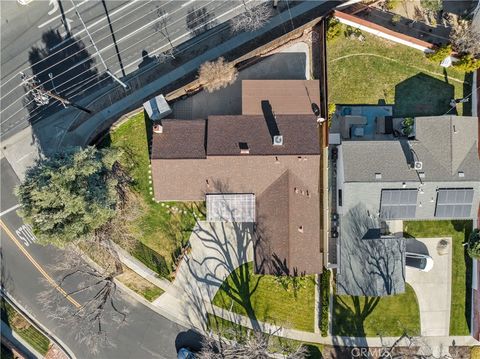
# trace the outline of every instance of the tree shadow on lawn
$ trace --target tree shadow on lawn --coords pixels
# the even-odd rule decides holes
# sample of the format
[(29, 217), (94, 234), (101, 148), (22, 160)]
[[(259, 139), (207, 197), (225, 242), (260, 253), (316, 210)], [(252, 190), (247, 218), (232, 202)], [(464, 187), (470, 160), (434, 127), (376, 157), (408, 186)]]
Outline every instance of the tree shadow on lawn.
[(333, 299), (333, 335), (345, 336), (366, 337), (365, 322), (368, 317), (374, 310), (377, 306), (381, 298), (377, 297), (342, 296), (335, 295)]
[[(395, 86), (395, 97), (394, 116), (399, 117), (431, 116), (442, 115), (451, 109), (450, 102), (455, 96), (455, 87), (447, 82), (435, 78), (424, 73), (420, 73), (400, 83)], [(456, 114), (452, 110), (450, 114)]]

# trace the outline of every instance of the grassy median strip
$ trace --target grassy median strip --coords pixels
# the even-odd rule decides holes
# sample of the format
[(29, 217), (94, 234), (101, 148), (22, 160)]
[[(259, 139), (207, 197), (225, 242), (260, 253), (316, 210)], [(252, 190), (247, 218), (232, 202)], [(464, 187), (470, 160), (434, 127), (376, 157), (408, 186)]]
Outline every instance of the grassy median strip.
[(122, 274), (116, 277), (119, 281), (126, 285), (126, 286), (142, 296), (146, 299), (151, 302), (158, 298), (158, 297), (164, 293), (162, 289), (156, 286), (130, 269), (124, 266)]
[[(321, 359), (322, 355), (323, 345), (315, 343), (304, 342), (292, 339), (271, 335), (269, 342), (269, 351), (273, 353), (285, 353), (286, 350), (294, 350), (301, 345), (305, 345), (308, 350), (308, 354), (307, 358), (312, 359)], [(249, 329), (236, 323), (234, 323), (212, 314), (208, 314), (208, 327), (214, 332), (227, 339), (233, 340), (234, 338), (245, 337)]]
[[(389, 104), (394, 104), (394, 115), (399, 117), (429, 115), (441, 115), (450, 109), (449, 103), (452, 98), (462, 98), (471, 92), (472, 76), (454, 68), (443, 68), (439, 65), (429, 61), (421, 51), (363, 32), (364, 41), (358, 40), (359, 34), (348, 37), (351, 30), (342, 25), (342, 31), (337, 37), (327, 42), (329, 103), (342, 104), (376, 104), (383, 101)], [(458, 107), (459, 115), (471, 115), (471, 105), (468, 103)]]
[(1, 297), (1, 319), (6, 324), (36, 350), (41, 354), (44, 355), (48, 352), (50, 345), (50, 340), (38, 330)]
[(248, 263), (236, 269), (223, 284), (212, 301), (214, 305), (231, 310), (236, 313), (248, 316), (253, 319), (278, 325), (313, 332), (314, 328), (315, 282), (314, 276), (308, 276), (300, 278), (277, 277), (270, 275), (257, 275), (253, 273), (253, 263)]
[(406, 235), (417, 238), (425, 238), (452, 237), (452, 245), (453, 249), (452, 258), (452, 274), (451, 297), (450, 330), (450, 335), (470, 335), (469, 325), (471, 314), (472, 260), (468, 256), (463, 244), (468, 238), (472, 230), (473, 224), (471, 220), (465, 221), (458, 220), (454, 221), (408, 221), (404, 222), (404, 231)]
[(128, 226), (132, 235), (138, 239), (139, 245), (132, 251), (133, 255), (151, 269), (155, 271), (162, 277), (169, 278), (182, 247), (187, 243), (192, 230), (196, 222), (195, 217), (203, 218), (204, 208), (204, 202), (170, 202), (158, 203), (152, 200), (153, 194), (151, 190), (152, 184), (149, 178), (150, 165), (149, 144), (151, 137), (150, 121), (142, 112), (133, 116), (115, 129), (102, 141), (101, 146), (107, 146), (118, 147), (124, 150), (123, 164), (134, 180), (133, 189), (138, 195), (141, 211), (140, 216)]

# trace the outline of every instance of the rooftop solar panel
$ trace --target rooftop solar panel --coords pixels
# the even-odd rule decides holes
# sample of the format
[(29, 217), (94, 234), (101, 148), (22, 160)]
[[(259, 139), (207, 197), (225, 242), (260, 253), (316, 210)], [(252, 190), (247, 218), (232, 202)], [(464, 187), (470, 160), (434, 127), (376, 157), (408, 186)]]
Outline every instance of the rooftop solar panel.
[(473, 188), (444, 188), (438, 190), (435, 217), (442, 218), (470, 218), (471, 210), (473, 199)]
[(218, 222), (255, 222), (255, 194), (206, 194), (207, 217), (207, 221)]
[(381, 195), (380, 213), (382, 218), (395, 219), (404, 219), (415, 218), (418, 189), (383, 189)]

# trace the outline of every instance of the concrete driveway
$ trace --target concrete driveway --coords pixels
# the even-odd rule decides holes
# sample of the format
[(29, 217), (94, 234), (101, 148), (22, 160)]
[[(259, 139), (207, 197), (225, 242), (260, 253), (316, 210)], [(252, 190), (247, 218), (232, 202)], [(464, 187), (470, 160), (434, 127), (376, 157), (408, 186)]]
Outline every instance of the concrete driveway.
[[(416, 294), (419, 303), (421, 327), (421, 336), (449, 336), (451, 295), (451, 267), (452, 257), (451, 238), (417, 238), (418, 241), (426, 246), (418, 246), (424, 248), (432, 258), (434, 262), (433, 268), (428, 272), (423, 272), (414, 268), (406, 266), (406, 282), (412, 286)], [(437, 251), (437, 244), (442, 239), (448, 240), (448, 252), (443, 255), (439, 255)]]
[(198, 328), (204, 327), (207, 317), (207, 309), (221, 285), (231, 272), (241, 265), (254, 260), (252, 232), (253, 228), (253, 223), (208, 222), (202, 221), (197, 224), (190, 238), (191, 250), (180, 263), (173, 285), (176, 290), (172, 293), (166, 293), (157, 299), (154, 304), (188, 321)]

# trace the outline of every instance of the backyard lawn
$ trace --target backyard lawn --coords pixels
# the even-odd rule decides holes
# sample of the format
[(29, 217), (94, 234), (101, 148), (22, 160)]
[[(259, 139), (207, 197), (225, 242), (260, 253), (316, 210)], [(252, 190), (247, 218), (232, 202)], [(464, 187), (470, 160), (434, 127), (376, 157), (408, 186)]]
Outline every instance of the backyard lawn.
[(465, 249), (462, 244), (466, 241), (472, 230), (472, 221), (406, 221), (404, 224), (404, 231), (406, 235), (418, 238), (452, 237), (453, 245), (452, 270), (451, 302), (450, 325), (450, 335), (470, 335), (469, 326), (471, 307), (472, 260), (467, 256)]
[(308, 276), (298, 279), (300, 284), (298, 289), (294, 290), (291, 281), (287, 290), (273, 275), (253, 275), (253, 266), (251, 262), (236, 269), (223, 284), (213, 300), (213, 304), (233, 311), (240, 314), (247, 315), (258, 320), (296, 329), (314, 332), (314, 305), (315, 301), (314, 288), (314, 276)]
[[(449, 103), (452, 98), (461, 98), (471, 92), (471, 76), (452, 68), (445, 69), (427, 60), (422, 52), (406, 46), (398, 44), (364, 32), (365, 41), (346, 38), (342, 32), (339, 37), (327, 42), (329, 103), (342, 104), (377, 104), (382, 101), (388, 104), (394, 104), (394, 115), (399, 117), (429, 115), (442, 115), (450, 109)], [(459, 106), (459, 115), (471, 115), (470, 103), (466, 103), (465, 107)], [(347, 27), (343, 26), (344, 32)]]
[(134, 180), (133, 188), (140, 203), (141, 215), (129, 225), (132, 234), (141, 242), (133, 252), (136, 257), (164, 277), (168, 277), (175, 259), (179, 253), (181, 247), (185, 245), (195, 224), (194, 214), (202, 219), (204, 211), (204, 204), (195, 202), (176, 203), (172, 202), (155, 203), (152, 199), (153, 195), (150, 189), (149, 176), (150, 162), (149, 157), (148, 144), (151, 132), (147, 131), (146, 122), (149, 121), (142, 112), (132, 117), (111, 132), (101, 145), (106, 146), (119, 147), (124, 150), (123, 163)]
[(420, 317), (418, 304), (414, 290), (407, 283), (405, 293), (397, 295), (384, 297), (357, 297), (345, 295), (335, 295), (333, 302), (333, 335), (346, 336), (400, 336), (406, 331), (411, 335), (420, 335)]

